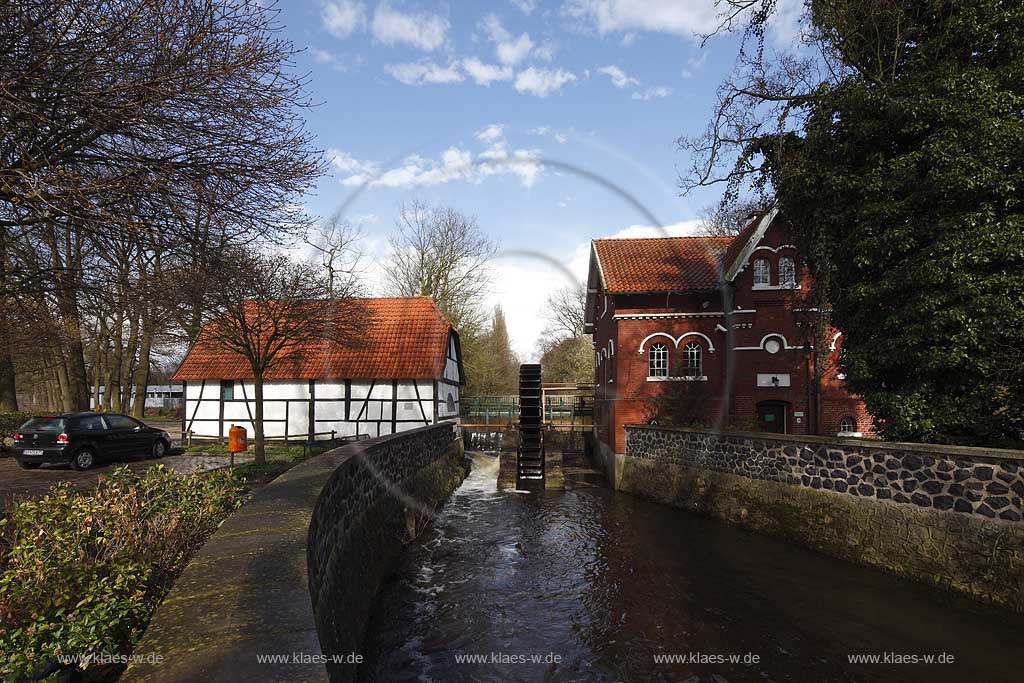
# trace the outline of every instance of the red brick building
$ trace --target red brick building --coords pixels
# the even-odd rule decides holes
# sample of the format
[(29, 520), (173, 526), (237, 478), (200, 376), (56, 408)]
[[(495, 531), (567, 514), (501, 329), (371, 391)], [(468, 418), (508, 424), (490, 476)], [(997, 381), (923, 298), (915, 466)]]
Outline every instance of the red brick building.
[[(811, 329), (815, 313), (802, 304), (809, 282), (776, 209), (752, 220), (737, 237), (684, 237), (633, 239), (601, 239), (592, 241), (586, 317), (587, 331), (593, 334), (596, 366), (595, 432), (609, 452), (621, 455), (625, 450), (624, 424), (649, 422), (655, 414), (652, 399), (673, 382), (701, 383), (686, 388), (699, 397), (700, 419), (708, 426), (749, 423), (765, 431), (799, 434), (852, 435), (871, 431), (870, 419), (860, 400), (846, 392), (837, 365), (842, 333), (832, 330), (822, 348), (813, 348)], [(814, 354), (826, 354), (821, 382), (813, 381)]]

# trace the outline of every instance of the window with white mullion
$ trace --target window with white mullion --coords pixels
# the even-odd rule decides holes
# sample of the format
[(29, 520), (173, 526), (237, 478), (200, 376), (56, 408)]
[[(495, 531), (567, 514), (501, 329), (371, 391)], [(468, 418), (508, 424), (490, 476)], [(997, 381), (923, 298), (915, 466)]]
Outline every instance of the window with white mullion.
[(767, 259), (762, 258), (754, 259), (753, 266), (754, 287), (765, 286), (770, 286), (771, 282), (770, 277), (770, 265)]
[(655, 343), (650, 346), (648, 350), (649, 372), (649, 377), (668, 377), (668, 346), (662, 343)]
[(702, 365), (702, 348), (697, 342), (690, 342), (683, 348), (683, 354), (684, 368), (683, 366), (684, 377), (693, 378), (698, 378), (703, 376)]

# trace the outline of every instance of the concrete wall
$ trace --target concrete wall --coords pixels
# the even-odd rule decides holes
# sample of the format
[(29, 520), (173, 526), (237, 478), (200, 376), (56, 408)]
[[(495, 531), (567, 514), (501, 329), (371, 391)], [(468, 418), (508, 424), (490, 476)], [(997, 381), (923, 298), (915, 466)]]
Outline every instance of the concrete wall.
[(1024, 492), (1024, 452), (816, 437), (787, 436), (755, 433), (720, 433), (660, 427), (627, 426), (627, 453), (617, 462), (615, 484), (618, 489), (732, 522), (839, 557), (1024, 611), (1024, 525), (1021, 521)]
[[(135, 652), (161, 655), (161, 664), (132, 665), (121, 681), (156, 683), (184, 681), (227, 682), (242, 681), (351, 681), (357, 665), (344, 656), (359, 653), (370, 609), (381, 582), (393, 571), (403, 546), (428, 522), (433, 511), (464, 478), (462, 443), (452, 425), (445, 423), (351, 444), (316, 457), (292, 469), (255, 493), (251, 501), (229, 518), (194, 557), (155, 614)], [(258, 655), (282, 655), (286, 660), (260, 664)], [(342, 655), (342, 662), (327, 663), (331, 655)]]

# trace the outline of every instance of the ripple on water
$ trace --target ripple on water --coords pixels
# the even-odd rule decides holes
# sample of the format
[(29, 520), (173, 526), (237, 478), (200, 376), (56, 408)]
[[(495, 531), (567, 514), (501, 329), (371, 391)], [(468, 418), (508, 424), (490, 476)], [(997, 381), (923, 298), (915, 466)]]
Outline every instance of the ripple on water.
[[(404, 552), (397, 579), (385, 585), (373, 611), (360, 679), (380, 681), (635, 681), (739, 682), (744, 681), (1020, 681), (1018, 667), (1006, 653), (1024, 651), (1024, 619), (952, 599), (935, 591), (751, 534), (670, 508), (601, 489), (518, 494), (496, 490), (497, 458), (477, 454), (472, 472), (428, 530)], [(920, 667), (850, 666), (846, 654), (887, 652), (954, 653), (957, 663), (939, 668)], [(656, 664), (654, 654), (759, 655), (759, 665)], [(559, 664), (461, 664), (455, 656), (493, 653), (509, 655), (560, 655)]]

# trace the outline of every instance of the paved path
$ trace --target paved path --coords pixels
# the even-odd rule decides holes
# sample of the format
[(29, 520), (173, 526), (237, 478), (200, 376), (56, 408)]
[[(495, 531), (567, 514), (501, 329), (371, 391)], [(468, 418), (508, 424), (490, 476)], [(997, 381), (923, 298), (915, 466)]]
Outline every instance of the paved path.
[[(54, 483), (61, 481), (69, 481), (80, 487), (92, 487), (99, 476), (111, 472), (117, 465), (126, 464), (135, 472), (143, 472), (159, 462), (180, 474), (184, 474), (226, 466), (229, 461), (227, 455), (194, 455), (172, 454), (156, 460), (145, 457), (133, 457), (122, 461), (104, 462), (86, 471), (78, 472), (65, 465), (48, 464), (34, 470), (21, 470), (14, 457), (0, 457), (0, 510), (17, 498), (45, 494)], [(251, 455), (236, 455), (236, 465), (252, 461)]]

